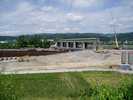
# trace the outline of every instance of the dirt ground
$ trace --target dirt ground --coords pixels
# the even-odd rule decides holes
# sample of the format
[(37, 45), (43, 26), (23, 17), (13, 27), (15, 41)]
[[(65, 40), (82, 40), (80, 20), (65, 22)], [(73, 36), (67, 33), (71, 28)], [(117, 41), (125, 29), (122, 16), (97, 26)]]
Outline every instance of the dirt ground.
[(94, 52), (96, 51), (88, 50), (82, 50), (84, 51), (79, 51), (63, 53), (59, 54), (43, 56), (39, 56), (23, 57), (23, 61), (18, 62), (20, 61), (17, 60), (13, 61), (8, 60), (10, 61), (3, 62), (5, 61), (0, 61), (0, 70), (3, 71), (8, 71), (6, 72), (15, 71), (23, 71), (32, 70), (34, 71), (38, 70), (42, 70), (56, 68), (66, 68), (83, 67), (94, 67), (92, 66), (99, 67), (109, 67), (111, 65), (117, 65), (121, 63), (121, 52), (117, 50), (109, 50), (104, 52), (98, 53)]

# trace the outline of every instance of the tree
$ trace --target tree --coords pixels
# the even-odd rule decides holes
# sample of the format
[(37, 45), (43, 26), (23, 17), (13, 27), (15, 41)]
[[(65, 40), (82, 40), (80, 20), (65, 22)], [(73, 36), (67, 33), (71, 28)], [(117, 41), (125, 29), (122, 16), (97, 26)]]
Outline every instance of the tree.
[(19, 36), (16, 41), (17, 47), (19, 48), (23, 48), (27, 47), (28, 43), (28, 41), (26, 37), (27, 36), (22, 35), (24, 36)]
[(49, 48), (51, 43), (52, 42), (50, 42), (46, 39), (43, 38), (38, 35), (34, 35), (32, 36), (19, 36), (16, 41), (16, 46), (19, 48), (26, 48), (24, 47), (29, 48)]

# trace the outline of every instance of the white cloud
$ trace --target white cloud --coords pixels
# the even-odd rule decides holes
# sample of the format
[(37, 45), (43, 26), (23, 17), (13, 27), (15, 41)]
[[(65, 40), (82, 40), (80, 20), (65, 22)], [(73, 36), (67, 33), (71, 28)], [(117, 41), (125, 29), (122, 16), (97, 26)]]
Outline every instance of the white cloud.
[(73, 0), (73, 6), (80, 7), (88, 7), (97, 6), (101, 6), (102, 3), (103, 5), (103, 1), (98, 0), (100, 1), (96, 0)]
[(47, 12), (54, 12), (58, 9), (53, 8), (55, 7), (49, 6), (45, 6), (40, 9)]
[[(112, 28), (111, 26), (112, 24), (116, 24), (116, 31), (120, 32), (133, 31), (133, 12), (132, 14), (133, 7), (123, 3), (119, 6), (107, 9), (97, 12), (83, 12), (79, 10), (65, 11), (60, 8), (55, 7), (51, 5), (45, 5), (39, 8), (35, 5), (34, 5), (29, 2), (22, 2), (17, 5), (16, 10), (9, 13), (6, 13), (2, 14), (0, 22), (0, 31), (0, 35), (4, 33), (14, 35), (24, 33), (31, 33), (58, 32), (106, 32), (112, 32)], [(87, 7), (103, 5), (104, 4), (104, 0), (100, 1), (96, 0), (73, 0), (73, 6), (78, 7)], [(69, 4), (72, 0), (60, 0), (63, 2)], [(113, 18), (115, 19), (112, 19), (111, 14), (112, 13)], [(132, 4), (130, 1), (130, 5)]]
[(31, 5), (31, 4), (27, 2), (23, 2), (19, 4), (16, 9), (21, 12), (25, 12), (30, 11), (34, 9), (33, 5)]
[(75, 21), (79, 21), (83, 20), (84, 17), (81, 15), (73, 13), (69, 13), (67, 14), (66, 15), (68, 20)]
[(75, 32), (79, 32), (80, 29), (76, 27), (71, 27), (73, 28), (69, 27), (65, 27), (62, 31), (62, 32), (66, 32), (70, 33)]
[(93, 7), (99, 6), (97, 7), (99, 7), (103, 6), (106, 1), (107, 0), (58, 0), (65, 4), (68, 4), (72, 6), (72, 7), (79, 8)]

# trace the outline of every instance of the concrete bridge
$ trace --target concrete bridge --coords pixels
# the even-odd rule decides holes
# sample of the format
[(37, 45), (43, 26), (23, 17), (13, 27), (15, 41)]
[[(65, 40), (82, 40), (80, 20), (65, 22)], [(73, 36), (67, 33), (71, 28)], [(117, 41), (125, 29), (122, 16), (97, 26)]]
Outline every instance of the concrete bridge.
[(70, 49), (68, 48), (73, 49), (96, 49), (98, 43), (98, 39), (94, 38), (76, 38), (74, 39), (61, 39), (57, 40), (55, 45), (57, 45), (55, 46), (59, 48), (63, 48)]

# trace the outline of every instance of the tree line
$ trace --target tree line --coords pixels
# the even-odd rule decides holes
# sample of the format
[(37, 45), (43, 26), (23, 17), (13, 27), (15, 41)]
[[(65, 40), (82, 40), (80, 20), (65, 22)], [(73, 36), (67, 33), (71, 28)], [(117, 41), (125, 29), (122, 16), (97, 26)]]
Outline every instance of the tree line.
[(42, 37), (38, 35), (29, 36), (23, 35), (18, 37), (17, 37), (15, 41), (4, 43), (0, 43), (0, 49), (12, 49), (27, 48), (49, 48), (51, 44), (50, 40), (49, 42), (48, 39)]
[[(0, 47), (1, 49), (20, 48), (46, 48), (50, 47), (51, 44), (52, 43), (47, 40), (49, 39), (57, 40), (60, 39), (79, 38), (99, 38), (101, 42), (101, 44), (106, 45), (114, 45), (114, 34), (105, 34), (89, 33), (63, 33), (65, 34), (61, 33), (52, 34), (48, 33), (50, 34), (46, 33), (48, 34), (44, 33), (46, 34), (41, 33), (43, 34), (29, 35), (16, 36), (17, 37), (13, 36), (15, 37), (5, 36), (0, 36), (0, 41), (8, 40), (7, 41), (9, 42), (7, 43), (0, 43)], [(117, 36), (119, 44), (119, 45), (123, 45), (127, 39), (128, 43), (128, 45), (133, 45), (133, 32), (129, 32), (131, 33), (118, 33)]]

